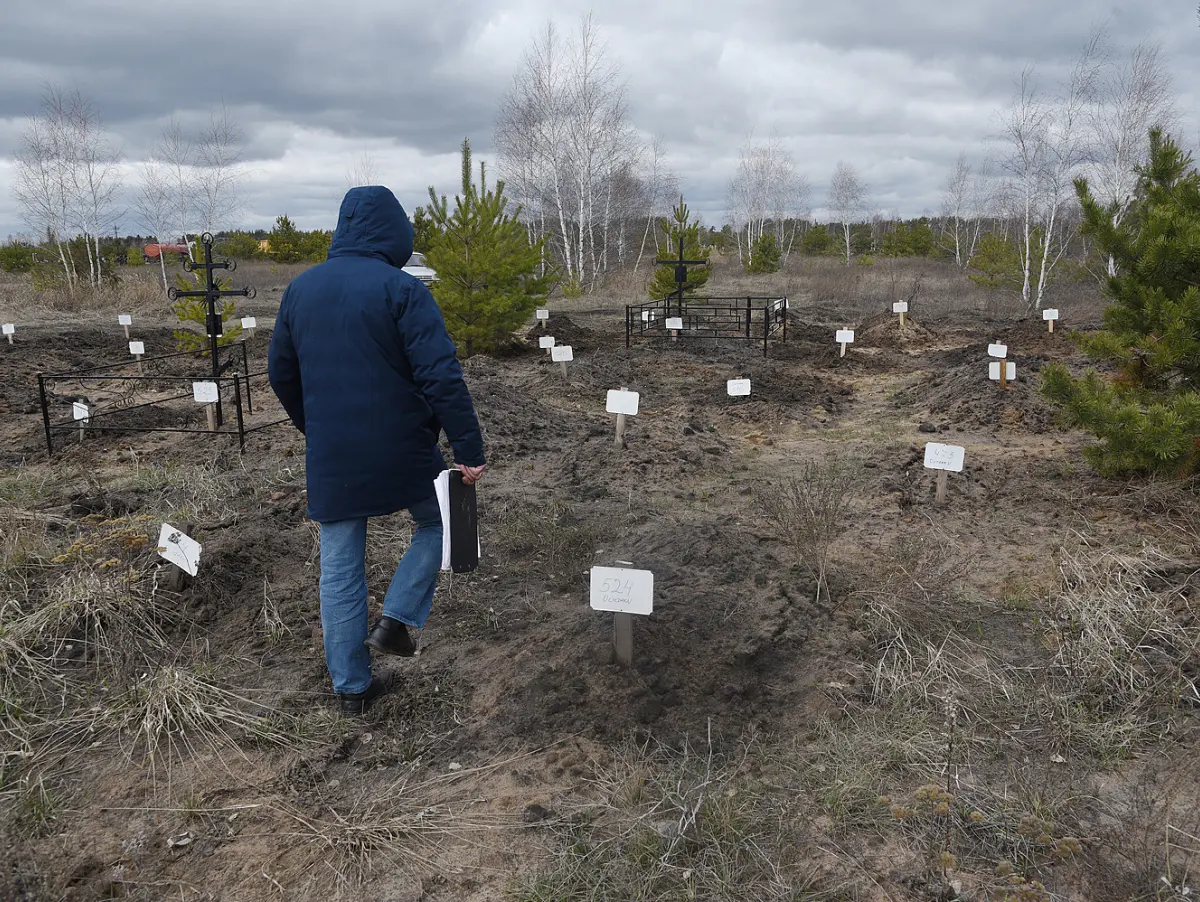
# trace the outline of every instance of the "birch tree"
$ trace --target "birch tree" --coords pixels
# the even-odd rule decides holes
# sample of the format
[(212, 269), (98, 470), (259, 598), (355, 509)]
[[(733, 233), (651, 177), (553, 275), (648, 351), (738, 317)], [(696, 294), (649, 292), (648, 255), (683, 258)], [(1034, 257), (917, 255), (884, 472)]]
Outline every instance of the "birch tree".
[[(1088, 176), (1092, 196), (1108, 210), (1113, 226), (1119, 226), (1133, 203), (1139, 180), (1139, 168), (1147, 162), (1149, 155), (1149, 133), (1153, 127), (1168, 131), (1178, 124), (1171, 79), (1161, 45), (1157, 43), (1141, 43), (1132, 50), (1126, 59), (1109, 58), (1099, 81), (1090, 115), (1094, 139), (1093, 157)], [(1109, 255), (1107, 261), (1108, 276), (1117, 276), (1115, 257)]]
[[(170, 169), (161, 162), (152, 157), (141, 164), (140, 178), (134, 199), (135, 209), (141, 224), (158, 243), (169, 243), (169, 237), (176, 215)], [(167, 276), (165, 268), (165, 255), (160, 253), (158, 257), (164, 292), (168, 287)]]
[(70, 95), (67, 119), (72, 135), (73, 158), (71, 166), (79, 230), (84, 237), (88, 255), (90, 282), (95, 289), (102, 290), (102, 269), (100, 237), (112, 227), (116, 218), (115, 201), (121, 189), (120, 156), (106, 136), (99, 116), (93, 104), (76, 92)]
[(346, 190), (356, 187), (374, 185), (379, 183), (378, 167), (374, 156), (365, 152), (346, 173)]
[(829, 198), (829, 207), (841, 223), (843, 233), (845, 260), (847, 267), (851, 262), (853, 225), (859, 221), (865, 205), (867, 190), (856, 169), (849, 164), (839, 160), (832, 177)]
[(75, 273), (68, 256), (68, 250), (65, 244), (68, 236), (68, 210), (66, 187), (66, 175), (57, 149), (56, 124), (52, 119), (42, 116), (32, 120), (21, 136), (16, 158), (14, 194), (25, 221), (40, 239), (52, 242), (57, 249), (64, 279), (69, 291), (73, 290)]
[(212, 232), (229, 223), (237, 213), (240, 203), (238, 187), (244, 175), (240, 163), (243, 148), (243, 135), (239, 126), (231, 119), (227, 107), (223, 104), (210, 112), (208, 124), (201, 132), (195, 146), (195, 174), (198, 221), (203, 231)]
[(500, 106), (495, 132), (501, 175), (521, 204), (521, 217), (533, 240), (546, 236), (566, 275), (565, 282), (578, 288), (592, 287), (607, 267), (609, 243), (621, 240), (618, 218), (622, 214), (621, 189), (639, 168), (643, 145), (629, 122), (625, 88), (618, 66), (609, 59), (597, 27), (589, 15), (582, 20), (577, 35), (563, 42), (552, 23), (535, 38)]
[[(173, 117), (168, 122), (151, 157), (160, 165), (170, 192), (173, 223), (182, 243), (188, 246), (191, 256), (191, 243), (187, 237), (192, 231), (192, 219), (190, 214), (195, 183), (194, 169), (196, 158), (194, 142), (185, 135), (179, 121)], [(158, 234), (157, 238), (162, 241), (164, 235)]]
[(783, 146), (777, 135), (764, 144), (754, 145), (752, 137), (741, 150), (738, 168), (730, 185), (728, 195), (729, 214), (735, 229), (739, 260), (747, 267), (752, 266), (755, 245), (771, 229), (785, 261), (790, 253), (799, 221), (807, 217), (810, 188), (807, 179), (797, 172), (793, 157)]

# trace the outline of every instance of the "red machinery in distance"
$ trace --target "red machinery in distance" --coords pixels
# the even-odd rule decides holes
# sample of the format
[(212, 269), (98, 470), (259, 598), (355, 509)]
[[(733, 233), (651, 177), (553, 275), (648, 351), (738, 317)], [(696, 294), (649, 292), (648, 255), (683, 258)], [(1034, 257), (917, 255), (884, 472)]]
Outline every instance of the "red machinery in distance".
[(190, 259), (190, 247), (186, 244), (169, 244), (153, 243), (145, 246), (143, 252), (146, 262), (157, 261), (161, 254), (169, 254), (173, 253), (178, 254), (181, 263), (182, 262)]

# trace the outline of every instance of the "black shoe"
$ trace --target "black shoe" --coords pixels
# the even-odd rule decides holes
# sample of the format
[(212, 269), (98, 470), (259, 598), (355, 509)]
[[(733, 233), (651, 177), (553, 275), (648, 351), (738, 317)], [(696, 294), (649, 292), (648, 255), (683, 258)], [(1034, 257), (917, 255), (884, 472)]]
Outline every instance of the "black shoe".
[(386, 694), (391, 689), (392, 681), (390, 677), (384, 677), (374, 676), (368, 688), (360, 693), (338, 695), (342, 712), (345, 716), (360, 716), (364, 714), (371, 703), (376, 699)]
[(372, 629), (365, 641), (365, 645), (379, 653), (405, 657), (413, 657), (416, 651), (416, 646), (412, 639), (407, 627), (403, 622), (382, 615)]

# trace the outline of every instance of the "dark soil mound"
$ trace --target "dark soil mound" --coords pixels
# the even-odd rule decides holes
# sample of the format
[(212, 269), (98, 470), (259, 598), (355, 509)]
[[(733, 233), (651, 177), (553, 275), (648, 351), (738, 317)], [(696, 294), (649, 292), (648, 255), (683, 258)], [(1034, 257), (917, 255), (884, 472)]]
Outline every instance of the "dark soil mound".
[[(1035, 358), (1009, 356), (1008, 360), (1016, 364), (1018, 378), (1002, 390), (998, 383), (989, 380), (986, 347), (969, 355), (972, 359), (930, 376), (896, 394), (894, 401), (896, 408), (925, 410), (943, 430), (958, 427), (996, 431), (1015, 428), (1034, 433), (1042, 433), (1056, 428), (1056, 415), (1053, 407), (1038, 392), (1042, 362)], [(956, 356), (963, 355), (963, 351), (955, 351)]]
[(882, 314), (870, 318), (863, 322), (856, 335), (857, 341), (867, 346), (892, 349), (904, 349), (932, 344), (940, 340), (939, 333), (915, 321), (910, 317), (905, 317), (905, 324), (901, 326), (899, 316), (894, 314)]
[(577, 354), (581, 350), (595, 349), (601, 342), (598, 335), (585, 327), (579, 325), (565, 315), (552, 312), (544, 330), (539, 322), (526, 331), (524, 336), (534, 350), (541, 350), (538, 346), (538, 339), (543, 336), (553, 336), (557, 345), (570, 345)]

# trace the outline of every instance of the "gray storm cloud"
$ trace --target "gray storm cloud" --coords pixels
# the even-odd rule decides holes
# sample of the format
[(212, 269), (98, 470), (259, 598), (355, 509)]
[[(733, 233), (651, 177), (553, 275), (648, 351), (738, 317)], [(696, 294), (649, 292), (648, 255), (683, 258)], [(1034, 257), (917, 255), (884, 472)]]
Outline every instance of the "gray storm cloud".
[[(8, 0), (0, 30), (0, 236), (24, 229), (12, 193), (12, 161), (26, 117), (35, 112), (45, 83), (78, 89), (93, 101), (126, 159), (129, 182), (170, 116), (198, 127), (212, 103), (225, 102), (247, 137), (243, 225), (265, 225), (285, 211), (302, 227), (331, 227), (347, 169), (365, 152), (374, 155), (381, 176), (411, 205), (422, 201), (428, 183), (451, 192), (457, 178), (452, 156), (464, 135), (487, 158), (496, 107), (533, 35), (552, 16), (565, 32), (590, 8), (585, 2), (538, 0), (421, 3), (368, 0), (334, 6), (305, 0), (248, 4), (218, 0), (190, 10), (186, 19), (141, 3)], [(1105, 22), (1118, 48), (1147, 38), (1162, 41), (1169, 57), (1186, 120), (1184, 144), (1194, 144), (1199, 31), (1192, 8), (1167, 0), (1103, 6), (1078, 0), (998, 0), (832, 4), (825, 2), (638, 2), (612, 0), (595, 6), (594, 15), (627, 83), (631, 118), (642, 135), (661, 135), (692, 207), (712, 223), (723, 221), (727, 185), (747, 136), (778, 134), (815, 187), (814, 204), (820, 210), (830, 173), (839, 159), (855, 164), (871, 187), (871, 206), (905, 216), (936, 210), (941, 183), (960, 150), (980, 160), (1022, 67), (1035, 64), (1049, 86), (1067, 70), (1091, 27)], [(128, 213), (123, 230), (138, 231), (139, 223)]]

